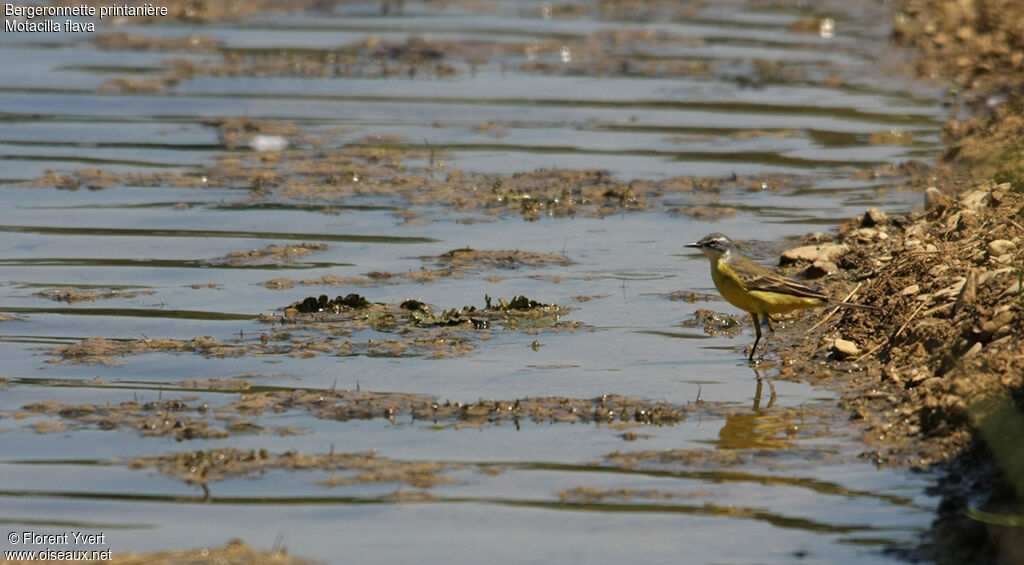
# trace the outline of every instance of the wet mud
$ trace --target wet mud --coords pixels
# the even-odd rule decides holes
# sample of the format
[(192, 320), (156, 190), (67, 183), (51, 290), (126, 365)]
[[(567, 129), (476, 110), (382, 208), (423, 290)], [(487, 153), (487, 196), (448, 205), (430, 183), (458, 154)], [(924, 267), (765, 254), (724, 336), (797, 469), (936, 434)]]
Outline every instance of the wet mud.
[[(127, 463), (130, 468), (138, 470), (151, 469), (192, 485), (201, 485), (233, 478), (258, 476), (272, 470), (297, 471), (321, 470), (332, 473), (331, 478), (320, 480), (317, 484), (328, 487), (344, 486), (361, 483), (396, 483), (421, 489), (453, 481), (452, 477), (442, 473), (450, 469), (458, 469), (460, 465), (429, 462), (397, 461), (379, 457), (374, 453), (339, 453), (306, 455), (292, 452), (272, 455), (265, 450), (246, 450), (228, 447), (201, 451), (180, 452), (167, 455), (134, 457)], [(346, 471), (351, 472), (342, 477), (333, 474)]]
[(672, 425), (685, 421), (689, 413), (696, 410), (703, 414), (715, 413), (721, 409), (717, 404), (702, 401), (696, 405), (682, 405), (611, 395), (589, 399), (560, 397), (528, 397), (509, 400), (480, 399), (475, 402), (442, 401), (427, 395), (348, 390), (251, 391), (252, 379), (232, 378), (228, 379), (185, 379), (176, 387), (182, 391), (208, 391), (240, 393), (235, 400), (218, 404), (204, 397), (186, 396), (154, 401), (128, 401), (115, 404), (71, 404), (54, 401), (35, 402), (6, 415), (18, 420), (43, 416), (51, 419), (32, 424), (38, 433), (68, 429), (134, 430), (144, 436), (170, 437), (180, 441), (195, 439), (221, 439), (240, 434), (263, 434), (292, 435), (306, 433), (302, 429), (287, 427), (265, 427), (254, 422), (260, 416), (293, 412), (309, 414), (323, 420), (340, 421), (382, 419), (422, 424), (433, 429), (528, 423), (541, 424), (567, 423), (617, 426), (644, 425), (653, 426)]
[[(1012, 191), (1011, 184), (988, 182), (951, 197), (929, 188), (927, 208), (918, 214), (879, 221), (868, 214), (841, 227), (839, 241), (850, 246), (835, 262), (853, 278), (861, 280), (860, 301), (878, 306), (881, 311), (844, 310), (813, 325), (803, 318), (790, 329), (804, 337), (775, 342), (776, 368), (780, 377), (804, 380), (841, 391), (842, 403), (863, 431), (864, 457), (880, 465), (908, 465), (924, 469), (954, 469), (955, 482), (1002, 493), (1021, 485), (1024, 468), (1018, 461), (1019, 445), (1008, 444), (1002, 437), (1019, 437), (1024, 428), (1018, 426), (1024, 364), (1024, 290), (1022, 286), (1024, 229), (1019, 221), (1024, 213), (1024, 194)], [(956, 498), (943, 514), (968, 530), (984, 529), (980, 522), (966, 519), (964, 499)], [(993, 488), (992, 465), (979, 453), (980, 445), (988, 445), (1008, 484)], [(966, 544), (968, 549), (951, 542), (960, 551), (972, 551), (986, 544)], [(949, 489), (950, 499), (961, 496), (956, 488)]]
[(239, 413), (233, 413), (229, 410), (215, 411), (195, 397), (183, 397), (174, 399), (144, 402), (130, 401), (117, 404), (81, 404), (75, 405), (52, 401), (39, 402), (24, 406), (14, 417), (46, 416), (59, 419), (33, 424), (36, 433), (50, 433), (69, 429), (134, 430), (144, 436), (157, 437), (169, 437), (179, 441), (195, 439), (223, 439), (233, 435), (272, 432), (282, 435), (291, 435), (305, 433), (301, 430), (286, 428), (265, 428)]
[(320, 251), (328, 250), (332, 246), (321, 243), (302, 243), (295, 245), (283, 245), (273, 244), (265, 248), (248, 251), (242, 251), (232, 252), (222, 257), (208, 260), (208, 264), (213, 265), (248, 266), (254, 266), (274, 264), (289, 264), (294, 263), (299, 259)]
[[(182, 37), (156, 38), (119, 33), (99, 34), (94, 42), (100, 49), (121, 50), (127, 49), (142, 50), (165, 49), (217, 55), (217, 59), (174, 57), (164, 59), (161, 75), (148, 77), (116, 77), (99, 86), (103, 92), (163, 92), (186, 80), (207, 76), (224, 77), (409, 78), (437, 79), (463, 74), (475, 74), (484, 65), (499, 65), (504, 70), (543, 74), (640, 77), (705, 76), (714, 73), (714, 63), (702, 58), (666, 57), (662, 53), (697, 47), (704, 43), (700, 38), (663, 34), (649, 30), (628, 31), (619, 29), (598, 31), (582, 36), (524, 42), (479, 40), (445, 41), (414, 37), (402, 40), (390, 40), (374, 37), (335, 47), (286, 49), (232, 48), (219, 45), (213, 38), (196, 34)], [(801, 73), (775, 65), (761, 81), (790, 79)], [(501, 138), (501, 124), (489, 122), (481, 125), (480, 132), (490, 131)]]
[[(250, 206), (256, 203), (289, 199), (317, 202), (329, 207), (369, 196), (386, 198), (399, 208), (393, 213), (405, 222), (425, 222), (421, 209), (471, 215), (472, 221), (487, 221), (490, 217), (515, 214), (533, 222), (543, 217), (602, 217), (617, 213), (657, 210), (709, 220), (724, 219), (737, 213), (735, 208), (715, 204), (721, 192), (735, 189), (753, 191), (794, 191), (807, 183), (791, 175), (771, 174), (716, 177), (680, 176), (657, 180), (621, 180), (600, 169), (545, 169), (504, 175), (469, 172), (445, 166), (443, 148), (378, 137), (342, 147), (323, 147), (316, 134), (276, 122), (264, 123), (247, 120), (212, 120), (209, 126), (217, 128), (225, 148), (244, 147), (254, 150), (218, 154), (217, 165), (188, 173), (167, 171), (116, 173), (100, 169), (82, 169), (67, 173), (49, 172), (22, 185), (27, 187), (98, 190), (117, 185), (196, 188), (213, 187), (248, 187), (250, 195), (224, 206)], [(683, 198), (692, 202), (684, 207), (666, 202)]]
[(68, 304), (73, 304), (81, 302), (94, 302), (98, 300), (103, 300), (119, 298), (124, 299), (131, 299), (140, 295), (155, 294), (154, 290), (124, 290), (107, 288), (99, 289), (86, 289), (70, 287), (62, 287), (53, 289), (36, 292), (36, 296)]
[[(516, 250), (480, 250), (467, 247), (451, 250), (438, 256), (421, 256), (420, 260), (439, 268), (427, 268), (397, 273), (386, 271), (371, 271), (362, 276), (341, 277), (329, 274), (307, 279), (274, 278), (263, 283), (270, 289), (288, 289), (297, 286), (330, 286), (334, 287), (351, 286), (367, 287), (408, 283), (427, 283), (446, 278), (461, 278), (487, 271), (512, 271), (527, 268), (540, 268), (548, 266), (567, 266), (573, 262), (563, 255)], [(487, 282), (497, 282), (503, 279), (502, 275), (486, 275)]]
[(787, 339), (775, 343), (775, 369), (782, 378), (804, 379), (842, 391), (842, 404), (864, 432), (865, 457), (881, 465), (908, 465), (944, 473), (938, 489), (944, 499), (923, 554), (940, 563), (1010, 563), (1024, 559), (1024, 534), (1020, 524), (1024, 477), (1019, 439), (1024, 433), (1021, 414), (1024, 409), (1024, 286), (1024, 186), (1022, 172), (1024, 105), (1020, 56), (1024, 5), (998, 0), (959, 4), (910, 0), (900, 3), (894, 15), (894, 37), (918, 48), (917, 67), (922, 74), (954, 83), (949, 99), (970, 116), (947, 123), (943, 133), (947, 147), (933, 172), (914, 166), (911, 185), (924, 189), (922, 212), (894, 218), (865, 216), (851, 220), (839, 230), (839, 242), (849, 246), (834, 262), (848, 278), (860, 282), (861, 299), (881, 307), (879, 314), (848, 310), (815, 325), (801, 319)]
[[(118, 365), (125, 357), (150, 353), (197, 354), (212, 358), (240, 357), (244, 355), (310, 357), (326, 354), (340, 356), (355, 355), (399, 356), (422, 355), (435, 359), (468, 354), (478, 341), (490, 339), (492, 331), (517, 331), (529, 335), (545, 332), (573, 331), (581, 327), (581, 322), (563, 319), (571, 311), (571, 307), (543, 303), (521, 296), (509, 299), (485, 297), (485, 305), (455, 307), (435, 312), (432, 306), (414, 298), (397, 303), (377, 303), (355, 293), (330, 299), (325, 295), (306, 298), (281, 309), (283, 313), (253, 315), (267, 326), (267, 331), (259, 333), (239, 331), (239, 337), (225, 340), (204, 336), (187, 339), (145, 337), (120, 339), (97, 337), (86, 338), (76, 343), (48, 348), (51, 363)], [(366, 339), (353, 339), (356, 333), (371, 331), (391, 337), (370, 336)]]

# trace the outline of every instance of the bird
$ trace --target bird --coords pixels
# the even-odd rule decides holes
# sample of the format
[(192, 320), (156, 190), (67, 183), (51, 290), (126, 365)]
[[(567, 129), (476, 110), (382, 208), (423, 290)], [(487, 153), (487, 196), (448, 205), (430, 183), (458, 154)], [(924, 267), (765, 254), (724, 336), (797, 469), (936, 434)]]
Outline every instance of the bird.
[(774, 331), (769, 314), (785, 313), (795, 310), (819, 307), (834, 304), (840, 306), (878, 310), (875, 306), (830, 300), (827, 294), (813, 289), (799, 282), (779, 275), (743, 256), (734, 241), (722, 233), (712, 233), (695, 242), (686, 245), (686, 247), (699, 249), (710, 261), (712, 278), (718, 292), (732, 305), (749, 313), (752, 319), (756, 335), (748, 360), (752, 361), (762, 334), (760, 326), (760, 316), (767, 321), (770, 331)]

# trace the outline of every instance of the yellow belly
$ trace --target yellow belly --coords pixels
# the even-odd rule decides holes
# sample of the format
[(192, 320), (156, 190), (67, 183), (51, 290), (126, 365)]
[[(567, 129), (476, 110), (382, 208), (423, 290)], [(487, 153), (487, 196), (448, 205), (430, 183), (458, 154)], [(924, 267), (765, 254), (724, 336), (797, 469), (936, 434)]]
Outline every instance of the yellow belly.
[(747, 312), (758, 314), (767, 314), (784, 313), (799, 309), (811, 308), (824, 305), (824, 300), (808, 297), (803, 297), (767, 291), (747, 291), (738, 278), (728, 266), (718, 262), (712, 264), (712, 278), (719, 293), (731, 304)]

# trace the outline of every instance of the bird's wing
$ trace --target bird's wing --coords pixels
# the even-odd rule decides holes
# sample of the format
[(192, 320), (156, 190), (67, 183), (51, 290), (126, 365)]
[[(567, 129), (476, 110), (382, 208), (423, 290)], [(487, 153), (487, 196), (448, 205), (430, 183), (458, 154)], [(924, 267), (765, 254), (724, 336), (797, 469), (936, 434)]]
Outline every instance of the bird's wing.
[(733, 269), (737, 276), (748, 291), (764, 291), (801, 297), (821, 299), (825, 301), (829, 300), (829, 296), (796, 281), (778, 275), (751, 261), (746, 260), (742, 268)]

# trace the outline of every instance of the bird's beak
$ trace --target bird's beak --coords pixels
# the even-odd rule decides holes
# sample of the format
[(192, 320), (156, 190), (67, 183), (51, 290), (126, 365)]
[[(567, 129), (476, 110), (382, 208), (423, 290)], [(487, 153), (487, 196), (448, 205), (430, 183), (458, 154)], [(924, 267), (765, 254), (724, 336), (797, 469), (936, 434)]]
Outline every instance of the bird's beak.
[(686, 244), (685, 247), (694, 248), (700, 248), (700, 244), (698, 242), (694, 242), (692, 243)]

